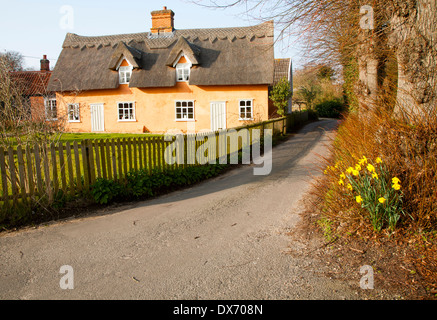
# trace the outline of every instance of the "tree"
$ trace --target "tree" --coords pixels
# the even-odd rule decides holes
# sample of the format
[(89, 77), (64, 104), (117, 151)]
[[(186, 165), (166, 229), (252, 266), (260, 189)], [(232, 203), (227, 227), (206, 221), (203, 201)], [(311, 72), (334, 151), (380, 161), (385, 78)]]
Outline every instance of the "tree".
[(322, 65), (319, 66), (317, 73), (317, 77), (320, 79), (325, 79), (330, 81), (334, 79), (335, 72), (333, 68), (327, 65), (322, 64)]
[(269, 96), (270, 100), (272, 101), (274, 106), (277, 108), (277, 114), (278, 114), (282, 116), (286, 114), (287, 109), (289, 102), (290, 99), (292, 95), (292, 91), (290, 87), (290, 82), (284, 77), (275, 85), (273, 87)]
[[(7, 148), (16, 144), (29, 145), (33, 146), (36, 143), (48, 143), (56, 141), (63, 131), (64, 125), (64, 119), (58, 117), (58, 121), (46, 121), (45, 108), (35, 108), (31, 111), (31, 97), (29, 97), (26, 88), (29, 84), (25, 81), (21, 81), (10, 71), (11, 67), (11, 60), (3, 56), (0, 60), (0, 147)], [(13, 68), (18, 68), (18, 64)], [(41, 94), (48, 94), (46, 92)]]
[(304, 101), (308, 108), (313, 109), (316, 104), (328, 101), (334, 101), (341, 102), (342, 98), (341, 86), (335, 82), (335, 70), (327, 64), (308, 64), (295, 71), (294, 78), (295, 96), (297, 100)]
[(22, 54), (18, 52), (14, 51), (7, 51), (4, 53), (0, 53), (0, 60), (2, 60), (2, 67), (4, 67), (9, 71), (23, 71), (24, 69), (24, 59)]
[(390, 21), (388, 40), (389, 45), (395, 52), (398, 64), (398, 85), (396, 110), (408, 119), (417, 118), (418, 115), (420, 122), (425, 114), (425, 116), (435, 111), (437, 104), (437, 2), (433, 0), (390, 0), (386, 10)]
[[(348, 75), (347, 79), (357, 81), (352, 87), (360, 109), (379, 106), (381, 85), (388, 75), (386, 71), (387, 57), (394, 54), (398, 66), (396, 80), (395, 114), (404, 116), (407, 121), (420, 120), (435, 111), (437, 104), (437, 0), (372, 0), (369, 13), (363, 7), (369, 8), (369, 2), (362, 0), (292, 0), (288, 1), (258, 0), (230, 0), (218, 6), (215, 1), (209, 1), (211, 6), (220, 7), (243, 5), (247, 14), (266, 21), (273, 20), (280, 29), (278, 39), (296, 36), (305, 43), (305, 52), (318, 61), (329, 61), (340, 64), (348, 71), (350, 65), (357, 65), (357, 77)], [(367, 22), (368, 28), (362, 26), (367, 18)]]
[(314, 107), (316, 98), (320, 91), (320, 89), (317, 85), (313, 84), (308, 85), (310, 86), (303, 86), (298, 89), (298, 92), (307, 105), (308, 109), (313, 109)]

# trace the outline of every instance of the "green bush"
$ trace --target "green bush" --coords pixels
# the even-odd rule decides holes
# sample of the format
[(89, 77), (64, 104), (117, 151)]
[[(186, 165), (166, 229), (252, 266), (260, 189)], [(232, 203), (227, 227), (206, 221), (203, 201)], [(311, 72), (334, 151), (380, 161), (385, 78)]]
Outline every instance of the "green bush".
[(119, 182), (112, 180), (98, 179), (91, 187), (91, 193), (96, 203), (103, 204), (107, 204), (118, 199), (124, 199), (128, 200), (152, 197), (181, 187), (190, 185), (218, 175), (227, 165), (223, 165), (216, 164), (190, 167), (184, 169), (168, 170), (164, 171), (158, 170), (154, 170), (150, 173), (145, 169), (128, 172), (125, 183)]
[(318, 116), (320, 117), (335, 118), (339, 118), (344, 110), (344, 104), (337, 100), (330, 100), (328, 101), (322, 102), (316, 105), (315, 108), (316, 111)]
[(107, 204), (111, 202), (115, 199), (120, 197), (123, 193), (123, 186), (116, 181), (99, 178), (91, 187), (91, 193), (96, 203), (101, 204)]

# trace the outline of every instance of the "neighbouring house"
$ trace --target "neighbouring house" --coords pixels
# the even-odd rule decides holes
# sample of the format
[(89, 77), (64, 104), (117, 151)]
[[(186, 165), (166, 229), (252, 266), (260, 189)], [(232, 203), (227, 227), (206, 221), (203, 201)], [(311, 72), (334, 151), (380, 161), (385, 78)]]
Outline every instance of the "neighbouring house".
[(57, 120), (57, 106), (55, 93), (48, 90), (48, 85), (52, 72), (50, 69), (50, 62), (47, 58), (47, 55), (43, 55), (43, 57), (40, 61), (40, 71), (18, 71), (10, 72), (11, 79), (18, 87), (25, 105), (29, 106), (29, 111), (33, 120), (36, 121), (53, 120)]
[[(285, 59), (274, 59), (274, 77), (273, 81), (272, 86), (269, 87), (269, 90), (281, 80), (285, 77), (290, 83), (290, 90), (293, 91), (292, 70), (292, 61), (289, 57)], [(268, 113), (270, 118), (278, 117), (280, 116), (276, 113), (277, 109), (273, 104), (273, 102), (269, 99), (269, 109)], [(292, 97), (289, 100), (287, 113), (292, 113)]]
[(149, 32), (102, 36), (83, 36), (67, 33), (62, 50), (49, 83), (49, 90), (56, 92), (59, 114), (64, 113), (66, 120), (66, 130), (74, 132), (106, 132), (129, 133), (155, 132), (160, 133), (172, 130), (188, 131), (213, 130), (235, 127), (251, 122), (269, 119), (269, 89), (276, 79), (275, 66), (280, 65), (281, 74), (291, 77), (291, 64), (289, 58), (284, 65), (274, 60), (274, 36), (273, 21), (249, 27), (199, 29), (174, 29), (174, 12), (165, 8), (151, 12), (152, 26)]

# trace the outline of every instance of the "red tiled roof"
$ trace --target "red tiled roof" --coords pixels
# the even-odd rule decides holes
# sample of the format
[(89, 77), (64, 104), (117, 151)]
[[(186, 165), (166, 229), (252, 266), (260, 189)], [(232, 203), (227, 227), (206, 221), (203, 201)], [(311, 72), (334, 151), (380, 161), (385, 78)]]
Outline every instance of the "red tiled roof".
[(12, 80), (22, 87), (23, 92), (22, 96), (32, 96), (45, 95), (49, 93), (47, 90), (47, 85), (49, 81), (52, 71), (19, 71), (15, 72), (10, 73)]

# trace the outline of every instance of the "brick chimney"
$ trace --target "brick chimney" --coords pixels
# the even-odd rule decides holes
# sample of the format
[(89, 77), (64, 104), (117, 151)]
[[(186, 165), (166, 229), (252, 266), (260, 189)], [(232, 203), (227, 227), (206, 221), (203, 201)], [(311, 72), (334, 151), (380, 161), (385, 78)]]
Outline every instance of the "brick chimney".
[(151, 12), (152, 20), (152, 24), (151, 33), (157, 34), (159, 33), (172, 32), (174, 29), (174, 13), (172, 10), (168, 10), (164, 5), (163, 10), (153, 11)]
[(43, 59), (40, 60), (40, 71), (50, 71), (50, 62), (47, 58), (47, 55), (43, 55)]

